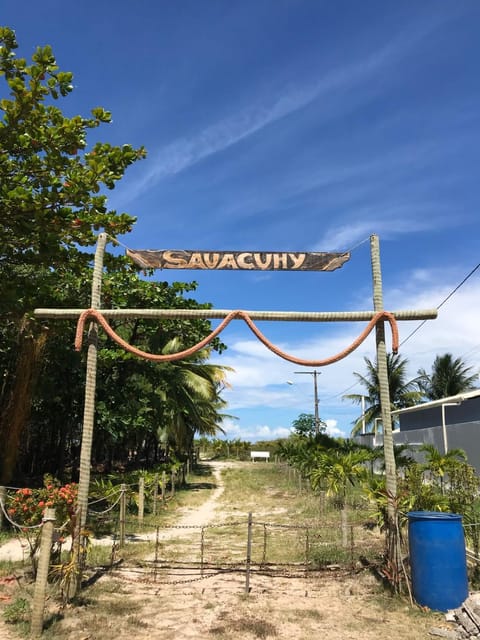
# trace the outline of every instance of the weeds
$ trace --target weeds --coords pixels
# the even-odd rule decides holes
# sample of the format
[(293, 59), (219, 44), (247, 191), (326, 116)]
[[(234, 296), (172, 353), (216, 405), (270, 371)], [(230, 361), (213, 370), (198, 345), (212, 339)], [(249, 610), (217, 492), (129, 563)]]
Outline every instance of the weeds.
[(6, 605), (2, 613), (4, 619), (6, 623), (14, 625), (25, 624), (29, 622), (31, 609), (29, 601), (23, 597), (18, 597), (10, 604)]

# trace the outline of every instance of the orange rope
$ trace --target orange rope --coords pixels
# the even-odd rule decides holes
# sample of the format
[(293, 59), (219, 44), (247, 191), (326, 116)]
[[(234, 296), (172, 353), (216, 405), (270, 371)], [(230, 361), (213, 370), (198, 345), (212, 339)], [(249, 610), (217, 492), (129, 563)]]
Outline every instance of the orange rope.
[(97, 309), (87, 309), (80, 315), (78, 320), (75, 341), (75, 349), (79, 351), (82, 345), (83, 333), (86, 320), (90, 317), (94, 318), (102, 327), (110, 338), (127, 351), (142, 358), (156, 362), (165, 362), (174, 361), (189, 357), (206, 346), (235, 318), (242, 318), (259, 340), (269, 349), (278, 356), (295, 364), (316, 367), (325, 366), (341, 360), (357, 348), (366, 338), (378, 322), (388, 320), (392, 333), (392, 353), (398, 353), (398, 327), (394, 315), (386, 311), (377, 312), (372, 318), (361, 334), (349, 347), (337, 354), (328, 358), (320, 360), (304, 360), (288, 354), (282, 351), (268, 340), (254, 324), (247, 312), (240, 310), (236, 310), (229, 313), (213, 332), (194, 346), (174, 354), (162, 355), (151, 354), (143, 351), (131, 345), (121, 338), (110, 326), (107, 321)]

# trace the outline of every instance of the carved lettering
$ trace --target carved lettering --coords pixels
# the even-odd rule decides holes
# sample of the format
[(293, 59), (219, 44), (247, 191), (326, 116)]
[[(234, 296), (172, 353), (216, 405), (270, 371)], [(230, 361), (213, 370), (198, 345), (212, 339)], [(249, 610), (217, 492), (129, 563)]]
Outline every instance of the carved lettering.
[(185, 258), (185, 252), (175, 251), (164, 251), (163, 254), (164, 260), (170, 265), (174, 265), (175, 268), (187, 268), (188, 262)]
[(205, 264), (208, 269), (216, 269), (218, 265), (220, 257), (220, 253), (205, 253), (204, 256), (204, 260)]
[(239, 254), (237, 260), (239, 270), (240, 269), (254, 269), (257, 267), (256, 266), (253, 262), (253, 257), (251, 253), (244, 252)]
[(237, 263), (236, 263), (234, 255), (231, 253), (225, 253), (222, 257), (219, 263), (218, 268), (219, 269), (238, 269)]
[(261, 253), (254, 253), (254, 259), (257, 269), (262, 270), (267, 270), (270, 268), (270, 264), (272, 260), (272, 254), (270, 253), (263, 254), (266, 260), (262, 261), (262, 255)]
[(350, 257), (350, 253), (328, 252), (319, 253), (289, 252), (223, 252), (172, 250), (165, 250), (161, 251), (149, 250), (136, 251), (128, 249), (127, 253), (141, 268), (180, 269), (218, 269), (241, 270), (267, 270), (332, 271), (341, 267)]
[(206, 269), (206, 266), (203, 260), (203, 258), (202, 253), (196, 252), (195, 252), (191, 254), (191, 255), (187, 268), (192, 269)]
[(273, 254), (273, 268), (275, 269), (279, 269), (284, 270), (288, 269), (288, 254), (284, 253)]
[(303, 264), (304, 263), (306, 254), (304, 253), (294, 254), (296, 253), (290, 253), (289, 255), (291, 258), (293, 264), (292, 268), (295, 269), (299, 269)]

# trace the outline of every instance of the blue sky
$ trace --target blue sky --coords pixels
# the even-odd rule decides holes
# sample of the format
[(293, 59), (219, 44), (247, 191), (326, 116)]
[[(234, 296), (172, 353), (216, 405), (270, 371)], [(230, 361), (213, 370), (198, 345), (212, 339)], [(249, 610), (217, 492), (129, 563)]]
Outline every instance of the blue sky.
[[(75, 92), (61, 105), (71, 116), (99, 105), (113, 111), (113, 124), (98, 131), (100, 139), (116, 144), (146, 145), (149, 157), (132, 168), (110, 197), (110, 206), (138, 217), (133, 233), (120, 239), (132, 249), (167, 249), (317, 251), (353, 249), (351, 261), (333, 273), (299, 273), (159, 271), (158, 279), (199, 282), (196, 298), (223, 309), (308, 310), (329, 311), (373, 308), (368, 237), (374, 232), (380, 237), (385, 309), (435, 308), (479, 262), (480, 156), (480, 3), (476, 0), (331, 1), (247, 0), (136, 1), (26, 2), (3, 5), (1, 22), (16, 29), (21, 55), (29, 56), (37, 44), (51, 44), (62, 69), (74, 71)], [(229, 348), (217, 361), (233, 367), (228, 411), (239, 419), (226, 425), (227, 436), (253, 440), (286, 435), (292, 422), (301, 412), (313, 413), (313, 376), (295, 374), (299, 367), (275, 357), (238, 321), (222, 334)], [(420, 366), (429, 369), (436, 355), (450, 351), (478, 371), (480, 358), (480, 274), (479, 270), (440, 310), (438, 320), (427, 322), (400, 350), (409, 361), (411, 378)], [(351, 357), (322, 370), (319, 380), (320, 415), (333, 435), (347, 435), (360, 409), (341, 399), (344, 392), (361, 393), (352, 372), (364, 372), (363, 357), (375, 357), (373, 340), (366, 341)], [(261, 330), (283, 349), (303, 358), (323, 358), (344, 349), (361, 330), (362, 324), (259, 323)], [(405, 339), (418, 322), (400, 324), (400, 339)]]

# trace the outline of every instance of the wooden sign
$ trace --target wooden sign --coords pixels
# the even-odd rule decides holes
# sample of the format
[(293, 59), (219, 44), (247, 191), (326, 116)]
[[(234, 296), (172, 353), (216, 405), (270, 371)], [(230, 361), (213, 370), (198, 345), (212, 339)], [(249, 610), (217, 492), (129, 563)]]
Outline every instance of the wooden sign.
[(269, 252), (247, 251), (241, 252), (211, 251), (167, 250), (133, 250), (127, 249), (127, 255), (142, 268), (151, 269), (191, 269), (214, 270), (309, 271), (332, 271), (342, 266), (351, 257), (349, 252), (338, 253), (330, 252), (313, 253), (309, 252)]

